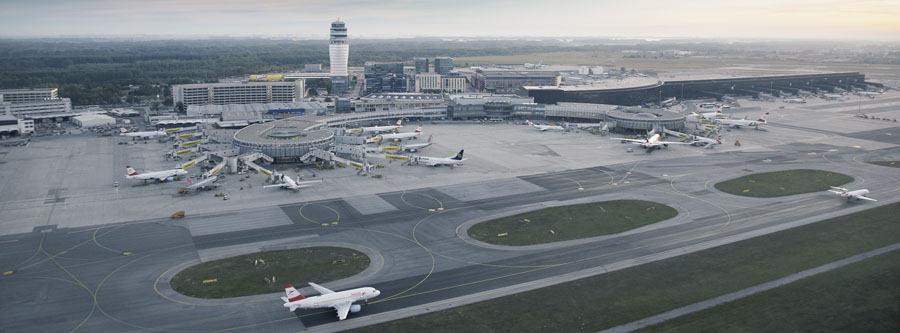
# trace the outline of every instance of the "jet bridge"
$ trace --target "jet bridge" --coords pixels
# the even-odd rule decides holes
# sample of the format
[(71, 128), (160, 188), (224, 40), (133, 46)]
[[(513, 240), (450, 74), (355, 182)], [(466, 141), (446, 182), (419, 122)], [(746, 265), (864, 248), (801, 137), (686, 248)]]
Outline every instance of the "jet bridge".
[(364, 158), (363, 162), (360, 162), (344, 158), (338, 156), (333, 152), (313, 148), (299, 159), (307, 163), (315, 159), (342, 166), (346, 166), (348, 165), (359, 169), (358, 174), (365, 173), (363, 174), (368, 174), (374, 170), (376, 166), (369, 163)]

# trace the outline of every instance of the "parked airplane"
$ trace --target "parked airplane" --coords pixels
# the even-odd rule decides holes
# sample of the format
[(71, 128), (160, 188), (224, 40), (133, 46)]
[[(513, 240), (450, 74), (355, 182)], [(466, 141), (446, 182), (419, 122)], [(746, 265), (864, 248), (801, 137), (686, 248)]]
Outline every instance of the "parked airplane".
[(143, 173), (139, 173), (134, 169), (130, 166), (126, 166), (126, 179), (134, 179), (143, 180), (145, 183), (149, 180), (157, 180), (161, 182), (170, 181), (176, 178), (187, 174), (188, 172), (182, 169), (176, 169), (161, 171)]
[(527, 63), (524, 64), (524, 67), (530, 69), (539, 69), (543, 67), (542, 62), (542, 60), (538, 62), (540, 63), (535, 64)]
[(674, 131), (663, 128), (663, 130), (666, 134), (676, 136), (687, 140), (691, 140), (690, 145), (701, 146), (707, 149), (711, 149), (715, 144), (721, 144), (721, 136), (718, 137), (718, 139), (713, 139), (701, 136), (687, 134)]
[(398, 119), (398, 121), (393, 125), (384, 126), (362, 127), (361, 133), (379, 133), (392, 131), (401, 127), (402, 127), (402, 119)]
[(606, 130), (608, 129), (608, 125), (604, 122), (600, 122), (602, 123), (566, 123), (565, 126), (567, 128), (575, 128), (585, 130), (591, 129)]
[(217, 188), (219, 185), (214, 183), (218, 180), (218, 176), (214, 176), (203, 179), (196, 183), (192, 182), (191, 178), (189, 175), (187, 178), (187, 182), (189, 186), (184, 189), (196, 189), (200, 190), (213, 188)]
[(135, 137), (139, 137), (148, 139), (158, 137), (166, 136), (168, 134), (164, 131), (155, 131), (133, 132), (129, 131), (122, 127), (120, 127), (120, 135), (122, 136)]
[(417, 152), (417, 151), (428, 147), (432, 145), (432, 141), (433, 137), (434, 136), (430, 135), (426, 143), (409, 144), (405, 145), (402, 146), (402, 150), (410, 152)]
[(785, 101), (783, 102), (790, 103), (802, 103), (800, 104), (806, 103), (806, 100), (802, 98), (787, 98), (783, 100)]
[(422, 133), (422, 125), (419, 125), (414, 132), (402, 133), (397, 133), (385, 134), (381, 135), (382, 140), (394, 140), (399, 141), (405, 138), (407, 139), (411, 139), (415, 138)]
[(828, 100), (835, 100), (842, 99), (844, 96), (840, 94), (823, 94), (823, 98), (827, 99)]
[(848, 201), (854, 199), (857, 201), (861, 199), (871, 201), (878, 201), (868, 197), (869, 192), (867, 189), (863, 189), (851, 191), (846, 188), (838, 187), (831, 186), (832, 189), (827, 191), (836, 194), (843, 198), (847, 198)]
[(669, 144), (691, 144), (686, 142), (678, 142), (660, 141), (661, 135), (654, 130), (648, 133), (648, 138), (643, 140), (631, 139), (618, 139), (622, 141), (629, 142), (635, 144), (639, 144), (643, 148), (648, 149), (648, 151), (653, 148), (661, 149), (664, 147), (668, 147)]
[(553, 125), (541, 125), (535, 124), (530, 121), (527, 121), (527, 125), (528, 124), (539, 130), (543, 132), (546, 131), (550, 130), (557, 131), (563, 131), (566, 129), (561, 126)]
[(881, 95), (882, 94), (878, 92), (860, 91), (857, 94), (871, 98), (873, 98), (873, 99), (877, 96)]
[(468, 159), (463, 158), (464, 150), (460, 150), (460, 152), (454, 156), (449, 157), (445, 158), (431, 157), (417, 157), (417, 163), (423, 163), (428, 166), (436, 166), (447, 165), (452, 167), (462, 165), (465, 160)]
[(289, 189), (296, 192), (305, 187), (309, 187), (314, 183), (321, 183), (322, 180), (309, 181), (299, 182), (293, 179), (286, 175), (282, 174), (275, 174), (274, 177), (280, 179), (282, 182), (278, 184), (264, 186), (264, 188), (268, 188), (277, 187), (285, 189)]
[(298, 308), (306, 309), (315, 308), (332, 308), (336, 310), (339, 320), (344, 320), (350, 312), (355, 313), (361, 311), (361, 306), (353, 303), (359, 301), (367, 302), (368, 299), (376, 297), (380, 295), (380, 291), (376, 289), (369, 287), (360, 288), (336, 292), (311, 282), (308, 282), (310, 286), (320, 293), (320, 296), (304, 297), (290, 284), (285, 284), (286, 297), (280, 297), (285, 303), (282, 305), (293, 312)]
[(730, 118), (723, 119), (719, 119), (716, 121), (720, 124), (728, 126), (734, 128), (738, 128), (742, 126), (754, 126), (759, 127), (759, 126), (767, 123), (766, 119), (769, 113), (768, 112), (757, 120), (749, 120), (747, 115), (744, 119), (728, 119)]

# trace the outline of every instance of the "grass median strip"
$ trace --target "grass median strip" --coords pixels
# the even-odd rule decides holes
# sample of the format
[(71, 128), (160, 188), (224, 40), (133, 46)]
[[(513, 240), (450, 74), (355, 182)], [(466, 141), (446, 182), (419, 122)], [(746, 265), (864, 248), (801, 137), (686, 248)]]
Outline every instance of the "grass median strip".
[(745, 331), (752, 332), (798, 330), (817, 332), (896, 332), (900, 331), (900, 282), (900, 251), (893, 251), (748, 297), (670, 320), (641, 330), (645, 332), (726, 332)]
[(474, 239), (493, 244), (518, 246), (539, 244), (585, 238), (619, 233), (675, 217), (678, 211), (669, 206), (653, 202), (638, 200), (616, 200), (546, 208), (478, 223), (468, 229), (468, 235)]
[(878, 165), (881, 166), (900, 168), (900, 161), (871, 161), (867, 163)]
[(215, 299), (262, 294), (283, 291), (283, 284), (288, 283), (324, 282), (337, 280), (351, 276), (363, 271), (369, 266), (370, 260), (365, 254), (351, 249), (335, 247), (311, 247), (297, 249), (261, 252), (202, 263), (190, 267), (176, 274), (170, 282), (173, 289), (187, 296)]
[(832, 171), (801, 169), (752, 174), (732, 179), (715, 184), (715, 188), (723, 192), (740, 196), (764, 198), (785, 196), (822, 191), (828, 190), (832, 186), (839, 186), (853, 181), (852, 177)]
[(832, 219), (668, 259), (557, 285), (450, 309), (361, 328), (362, 332), (403, 331), (454, 332), (459, 331), (531, 332), (538, 331), (596, 331), (621, 325), (677, 308), (740, 290), (838, 260), (900, 242), (900, 223), (896, 223), (896, 213), (900, 208), (900, 202)]

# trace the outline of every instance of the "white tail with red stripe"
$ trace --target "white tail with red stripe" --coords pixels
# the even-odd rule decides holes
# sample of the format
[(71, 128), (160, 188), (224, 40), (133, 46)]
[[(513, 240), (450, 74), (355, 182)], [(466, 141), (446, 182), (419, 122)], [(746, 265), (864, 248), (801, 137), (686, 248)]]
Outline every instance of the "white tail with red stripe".
[(130, 166), (126, 166), (127, 175), (129, 176), (133, 176), (138, 175), (138, 172)]

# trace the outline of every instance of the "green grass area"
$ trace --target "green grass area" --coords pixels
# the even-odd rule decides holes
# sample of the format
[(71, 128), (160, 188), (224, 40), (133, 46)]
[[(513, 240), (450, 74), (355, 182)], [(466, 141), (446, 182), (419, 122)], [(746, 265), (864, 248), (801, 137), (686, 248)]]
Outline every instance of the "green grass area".
[(900, 168), (900, 161), (871, 161), (867, 163), (878, 165), (881, 166)]
[(852, 177), (839, 173), (820, 170), (796, 169), (782, 171), (753, 174), (717, 183), (715, 188), (726, 193), (742, 196), (763, 198), (787, 196), (828, 190), (832, 186), (839, 186), (853, 181)]
[[(493, 331), (497, 332), (594, 331), (610, 328), (701, 301), (733, 292), (831, 262), (900, 242), (900, 225), (896, 218), (900, 203), (876, 208), (693, 253), (557, 285), (450, 309), (366, 327), (356, 331), (371, 332), (414, 331), (447, 332), (469, 331), (476, 332)], [(744, 313), (751, 316), (761, 309)], [(803, 327), (793, 327), (788, 330), (804, 330)], [(817, 312), (816, 308), (806, 308), (811, 312)], [(874, 320), (869, 316), (858, 320)], [(879, 320), (897, 320), (887, 317)]]
[(619, 233), (671, 218), (678, 214), (674, 208), (659, 203), (637, 200), (615, 200), (609, 201), (547, 208), (479, 223), (468, 229), (468, 235), (472, 238), (492, 244), (522, 246), (585, 238)]
[(900, 251), (893, 251), (761, 293), (715, 307), (670, 320), (641, 330), (649, 332), (764, 332), (787, 331), (832, 332), (900, 332), (900, 264)]
[(173, 289), (184, 295), (201, 298), (224, 298), (253, 295), (283, 291), (283, 284), (288, 283), (324, 282), (337, 280), (354, 275), (366, 269), (371, 262), (367, 255), (355, 250), (336, 247), (312, 247), (297, 249), (261, 252), (202, 263), (188, 268), (178, 273), (170, 282)]

